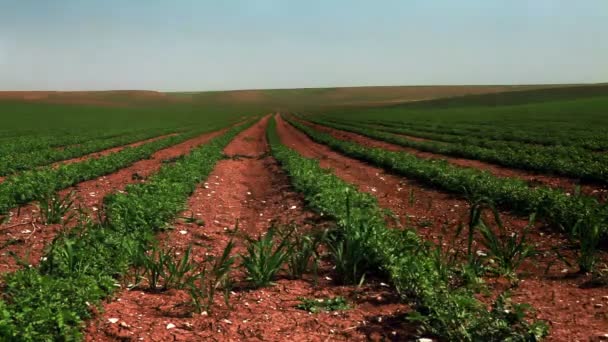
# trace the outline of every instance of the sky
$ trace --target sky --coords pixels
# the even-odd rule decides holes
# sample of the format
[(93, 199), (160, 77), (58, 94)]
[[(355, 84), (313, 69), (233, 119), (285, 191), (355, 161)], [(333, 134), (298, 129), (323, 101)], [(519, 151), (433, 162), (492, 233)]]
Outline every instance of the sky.
[(0, 0), (0, 90), (76, 90), (141, 89), (173, 91), (385, 85), (586, 83), (608, 82), (608, 1), (604, 0), (441, 0), (301, 0), (128, 0)]

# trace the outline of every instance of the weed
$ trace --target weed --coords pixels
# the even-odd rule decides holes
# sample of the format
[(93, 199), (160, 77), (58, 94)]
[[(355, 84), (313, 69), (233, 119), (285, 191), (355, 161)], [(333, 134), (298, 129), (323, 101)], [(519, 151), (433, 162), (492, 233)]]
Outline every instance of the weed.
[(202, 313), (203, 311), (210, 312), (213, 304), (215, 295), (218, 290), (223, 290), (224, 294), (224, 298), (227, 306), (231, 285), (230, 273), (235, 262), (235, 257), (231, 256), (234, 245), (232, 239), (226, 246), (221, 256), (215, 259), (213, 263), (209, 267), (209, 262), (203, 266), (195, 281), (189, 282), (188, 287), (192, 302), (198, 313)]
[(181, 258), (175, 248), (165, 249), (160, 248), (154, 245), (151, 250), (143, 256), (141, 265), (143, 269), (142, 277), (147, 278), (149, 289), (153, 291), (164, 291), (168, 289), (182, 289), (196, 277), (194, 274), (198, 266), (190, 259), (191, 247), (188, 247)]
[(413, 187), (412, 189), (410, 189), (408, 197), (408, 202), (410, 207), (413, 207), (415, 203), (415, 195)]
[(187, 217), (181, 217), (184, 221), (186, 223), (193, 223), (197, 225), (198, 226), (205, 226), (205, 222), (201, 219), (195, 217), (193, 212), (192, 211), (191, 216)]
[(288, 255), (286, 262), (290, 276), (294, 278), (302, 278), (303, 275), (312, 271), (316, 278), (318, 267), (318, 263), (319, 257), (318, 250), (321, 244), (326, 241), (327, 231), (325, 230), (319, 233), (313, 234), (304, 234), (299, 231), (297, 226), (290, 226), (280, 231), (286, 241)]
[(266, 234), (254, 239), (247, 237), (247, 254), (241, 256), (243, 266), (246, 272), (246, 279), (251, 282), (254, 287), (262, 287), (271, 285), (272, 281), (283, 265), (289, 256), (289, 252), (287, 248), (288, 239), (284, 238), (280, 243), (276, 244), (275, 237), (276, 229), (272, 226)]
[[(526, 241), (527, 233), (530, 227), (533, 227), (535, 220), (535, 213), (530, 216), (528, 224), (521, 233), (512, 232), (510, 234), (505, 227), (498, 211), (490, 200), (483, 198), (471, 203), (467, 247), (467, 251), (469, 259), (469, 265), (476, 268), (476, 253), (474, 254), (472, 250), (472, 246), (474, 235), (476, 228), (480, 233), (482, 237), (481, 243), (488, 249), (491, 258), (495, 261), (498, 266), (495, 270), (500, 274), (511, 277), (514, 276), (516, 271), (524, 260), (536, 254), (536, 251)], [(496, 227), (491, 229), (485, 222), (482, 216), (485, 210), (491, 210)]]
[(64, 218), (73, 208), (74, 202), (74, 193), (71, 192), (62, 197), (56, 193), (48, 193), (44, 195), (39, 199), (38, 204), (41, 222), (46, 225), (68, 222), (73, 218), (72, 214)]
[(347, 310), (350, 308), (345, 298), (340, 296), (336, 297), (320, 298), (297, 298), (302, 302), (296, 305), (296, 309), (304, 310), (312, 313), (316, 313), (322, 311), (340, 311)]
[(593, 272), (598, 260), (598, 250), (603, 234), (601, 224), (597, 221), (599, 220), (590, 219), (586, 220), (579, 220), (570, 231), (570, 234), (578, 241), (579, 245), (578, 249), (579, 253), (577, 260), (579, 267), (579, 271), (582, 273)]

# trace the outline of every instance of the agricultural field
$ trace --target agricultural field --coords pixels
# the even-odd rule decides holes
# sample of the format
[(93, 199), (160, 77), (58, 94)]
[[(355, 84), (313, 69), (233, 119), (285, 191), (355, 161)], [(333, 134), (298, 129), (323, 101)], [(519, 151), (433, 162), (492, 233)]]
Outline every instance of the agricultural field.
[(608, 85), (523, 86), (377, 87), (175, 93), (132, 91), (84, 92), (0, 92), (0, 288), (0, 340), (13, 341), (242, 341), (584, 341), (608, 339)]

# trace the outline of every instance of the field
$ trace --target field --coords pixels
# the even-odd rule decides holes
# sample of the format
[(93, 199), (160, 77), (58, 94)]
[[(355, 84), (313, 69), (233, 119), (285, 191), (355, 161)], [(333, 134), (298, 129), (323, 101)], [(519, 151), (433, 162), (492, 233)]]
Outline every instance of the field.
[(608, 339), (608, 85), (378, 87), (175, 93), (132, 91), (84, 92), (0, 92), (0, 287), (0, 340), (13, 341), (197, 341), (201, 340), (264, 341), (385, 341), (586, 341)]

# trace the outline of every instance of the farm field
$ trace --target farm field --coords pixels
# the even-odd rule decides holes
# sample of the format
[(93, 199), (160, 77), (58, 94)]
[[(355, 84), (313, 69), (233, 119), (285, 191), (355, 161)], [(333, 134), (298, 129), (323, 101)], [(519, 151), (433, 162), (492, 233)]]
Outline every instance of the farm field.
[(135, 91), (81, 92), (0, 92), (0, 287), (0, 340), (165, 341), (169, 340), (326, 341), (590, 341), (608, 337), (608, 85), (522, 86), (377, 87), (175, 93)]

